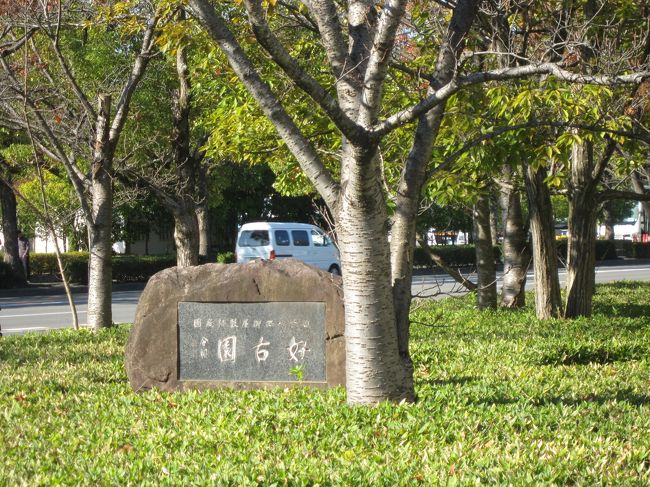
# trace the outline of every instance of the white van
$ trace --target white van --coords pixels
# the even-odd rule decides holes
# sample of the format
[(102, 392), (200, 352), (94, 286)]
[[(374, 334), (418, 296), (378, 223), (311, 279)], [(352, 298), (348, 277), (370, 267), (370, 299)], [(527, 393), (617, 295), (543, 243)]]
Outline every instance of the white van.
[(316, 226), (302, 223), (258, 222), (244, 224), (240, 229), (237, 241), (236, 250), (237, 263), (244, 263), (257, 259), (271, 259), (294, 258), (337, 275), (341, 274), (340, 258), (338, 250), (323, 230)]

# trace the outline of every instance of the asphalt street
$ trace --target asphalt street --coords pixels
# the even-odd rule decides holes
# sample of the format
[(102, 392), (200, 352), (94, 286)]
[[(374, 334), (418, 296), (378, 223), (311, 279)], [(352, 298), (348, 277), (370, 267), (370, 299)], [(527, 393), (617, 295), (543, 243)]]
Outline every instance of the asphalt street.
[[(35, 331), (45, 331), (51, 329), (72, 327), (72, 317), (67, 300), (61, 283), (32, 284), (29, 288), (6, 290), (0, 290), (0, 331), (6, 335)], [(650, 259), (642, 260), (616, 261), (601, 264), (597, 267), (596, 282), (604, 282), (627, 280), (650, 281)], [(413, 276), (413, 295), (417, 297), (438, 299), (465, 294), (465, 290), (446, 274), (426, 274)], [(145, 283), (113, 284), (113, 322), (118, 323), (134, 322), (136, 306)], [(87, 286), (74, 286), (73, 293), (80, 324), (85, 326), (87, 309)], [(527, 288), (532, 289), (534, 276), (529, 272)], [(560, 280), (563, 285), (567, 272), (560, 270)], [(475, 280), (476, 275), (468, 274), (469, 280)], [(499, 273), (498, 280), (503, 276)]]

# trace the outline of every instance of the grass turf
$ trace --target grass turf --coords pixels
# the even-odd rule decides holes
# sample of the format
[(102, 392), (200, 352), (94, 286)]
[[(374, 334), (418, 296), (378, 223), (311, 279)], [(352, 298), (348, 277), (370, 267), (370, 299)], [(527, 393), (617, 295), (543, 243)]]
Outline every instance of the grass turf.
[(227, 390), (170, 394), (153, 391), (135, 395), (127, 385), (122, 356), (130, 327), (125, 325), (97, 333), (65, 331), (0, 338), (0, 485), (204, 485), (295, 484), (462, 485), (474, 484), (551, 485), (650, 485), (650, 283), (626, 283), (598, 286), (594, 318), (538, 322), (531, 309), (477, 313), (471, 298), (421, 303), (414, 307), (412, 349), (419, 402), (411, 405), (382, 404), (375, 407), (347, 407), (344, 390), (316, 391), (305, 389), (239, 392)]

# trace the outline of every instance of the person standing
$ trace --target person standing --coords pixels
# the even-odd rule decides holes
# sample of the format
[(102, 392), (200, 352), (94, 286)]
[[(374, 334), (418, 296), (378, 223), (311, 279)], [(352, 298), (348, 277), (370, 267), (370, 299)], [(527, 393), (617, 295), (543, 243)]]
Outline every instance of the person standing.
[(30, 274), (29, 259), (30, 243), (28, 238), (19, 229), (18, 234), (18, 243), (19, 257), (23, 265), (26, 280), (29, 281)]

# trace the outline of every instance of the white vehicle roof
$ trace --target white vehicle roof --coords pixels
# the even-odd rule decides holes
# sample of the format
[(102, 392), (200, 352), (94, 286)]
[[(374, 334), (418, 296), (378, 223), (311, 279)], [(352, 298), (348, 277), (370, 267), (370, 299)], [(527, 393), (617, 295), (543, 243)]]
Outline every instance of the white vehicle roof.
[(271, 229), (310, 229), (319, 228), (314, 225), (303, 223), (281, 222), (253, 222), (242, 225), (240, 231), (248, 230)]

